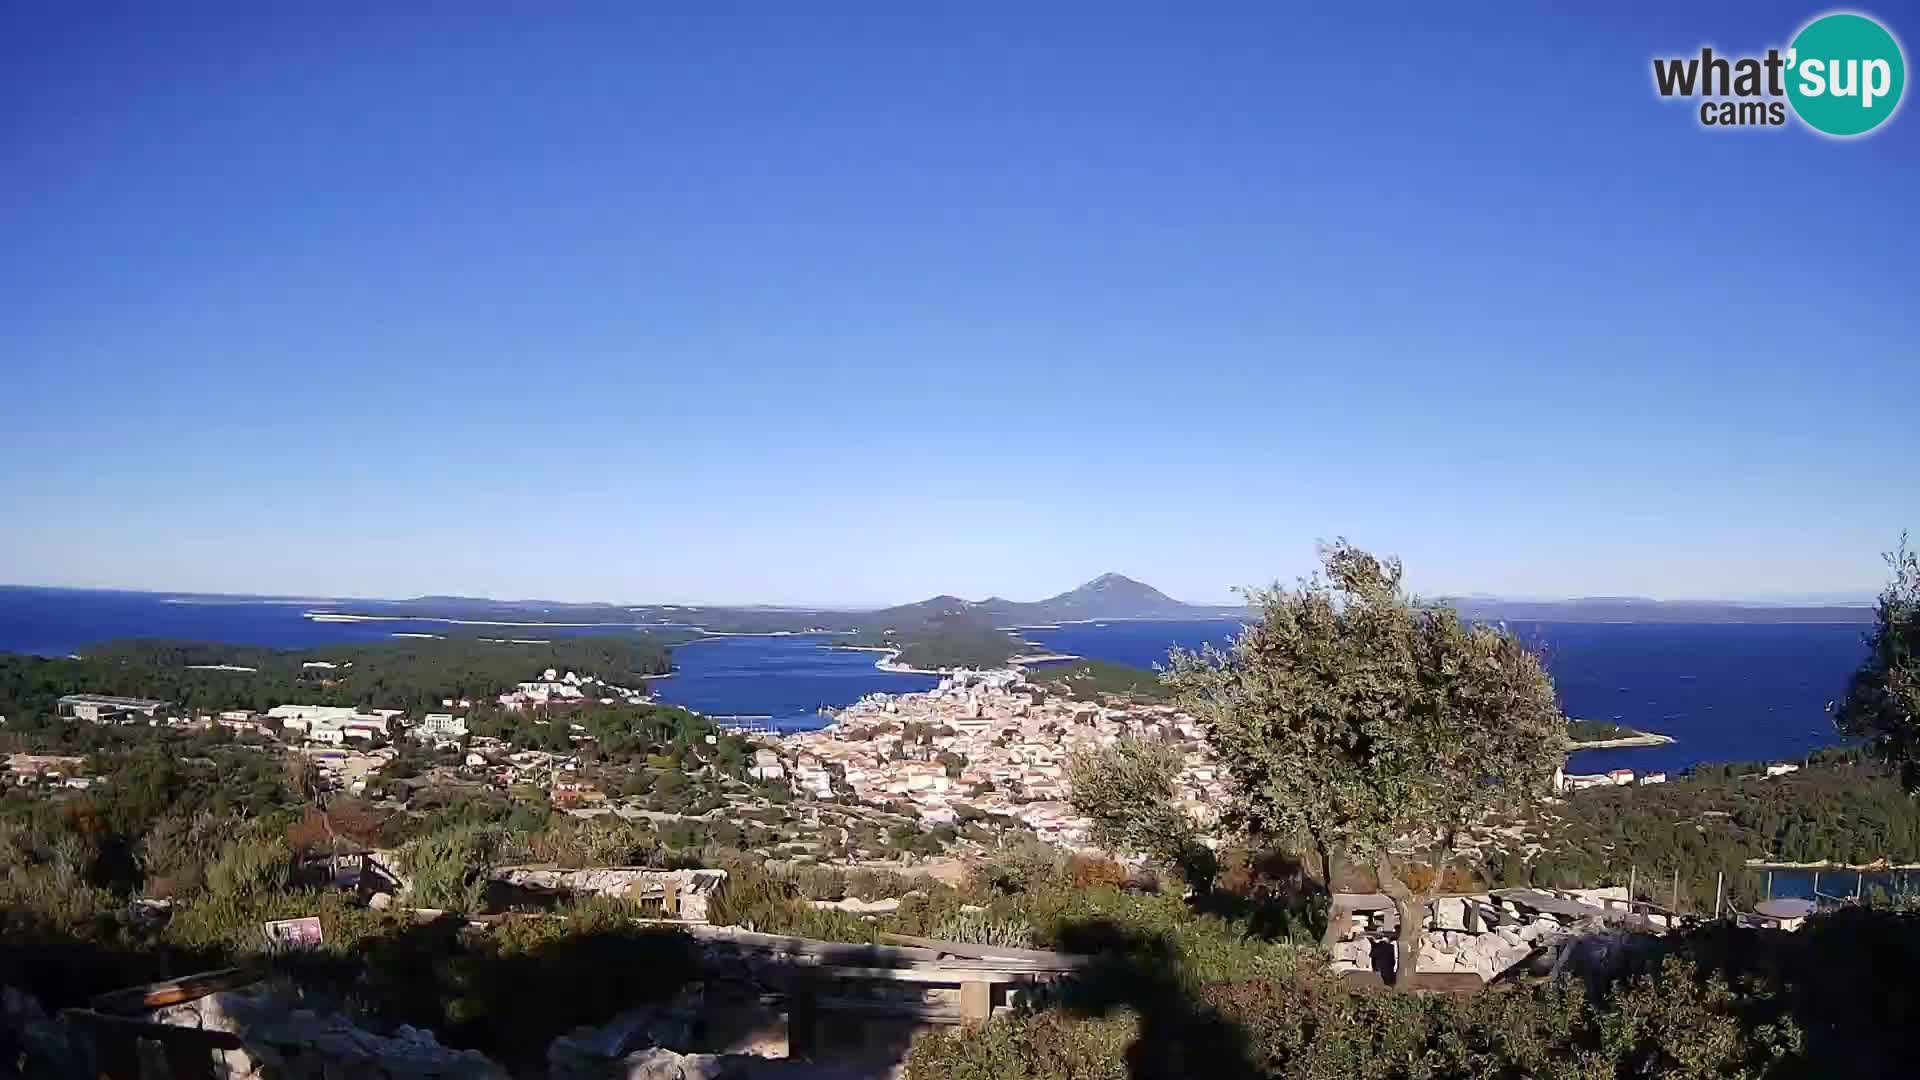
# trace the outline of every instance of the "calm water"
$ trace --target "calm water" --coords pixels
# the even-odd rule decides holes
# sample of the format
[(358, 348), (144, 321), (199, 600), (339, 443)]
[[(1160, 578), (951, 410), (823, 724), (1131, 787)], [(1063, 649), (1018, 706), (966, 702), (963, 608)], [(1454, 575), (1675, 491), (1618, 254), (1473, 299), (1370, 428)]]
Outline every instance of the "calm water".
[(938, 677), (882, 672), (873, 666), (882, 653), (821, 648), (827, 637), (741, 637), (708, 639), (674, 648), (675, 675), (652, 682), (651, 687), (658, 700), (691, 708), (707, 714), (767, 716), (781, 730), (806, 730), (825, 725), (818, 709), (849, 704), (865, 694), (880, 691), (895, 693), (924, 691), (935, 687)]
[[(1860, 625), (1790, 625), (1548, 624), (1513, 627), (1544, 653), (1568, 714), (1671, 734), (1681, 741), (1668, 747), (1584, 752), (1570, 763), (1574, 772), (1618, 768), (1679, 770), (1704, 760), (1789, 760), (1836, 741), (1824, 710), (1864, 654)], [(0, 588), (0, 650), (60, 655), (108, 638), (139, 636), (225, 641), (286, 648), (386, 640), (395, 632), (433, 632), (433, 624), (413, 622), (320, 623), (301, 618), (301, 612), (330, 602), (178, 597), (159, 594)], [(843, 705), (873, 691), (903, 692), (931, 687), (932, 677), (883, 673), (873, 667), (876, 654), (822, 649), (818, 637), (736, 637), (704, 641), (675, 649), (676, 675), (652, 684), (659, 699), (714, 714), (766, 716), (785, 729), (817, 726), (819, 707)], [(1238, 626), (1233, 621), (1118, 622), (1026, 630), (1023, 636), (1051, 650), (1147, 667), (1163, 660), (1170, 645), (1224, 644)], [(502, 636), (541, 638), (606, 631), (604, 627), (503, 627)]]
[[(1583, 752), (1572, 756), (1570, 771), (1594, 772), (1617, 768), (1678, 771), (1703, 761), (1794, 759), (1837, 740), (1825, 710), (1828, 702), (1843, 695), (1846, 681), (1865, 654), (1862, 626), (1814, 624), (1715, 624), (1711, 625), (1530, 623), (1511, 627), (1543, 653), (1565, 711), (1576, 718), (1614, 721), (1633, 728), (1671, 735), (1679, 742), (1661, 747)], [(1225, 644), (1238, 627), (1234, 622), (1121, 622), (1063, 625), (1055, 630), (1024, 630), (1024, 636), (1053, 650), (1141, 666), (1163, 661), (1169, 645)]]
[[(445, 624), (400, 618), (367, 622), (319, 622), (302, 617), (306, 610), (376, 610), (381, 602), (365, 600), (205, 597), (177, 594), (46, 589), (0, 586), (0, 650), (62, 656), (106, 639), (140, 637), (220, 642), (290, 649), (315, 646), (391, 640), (396, 632), (441, 634), (449, 629)], [(458, 632), (532, 639), (618, 631), (618, 626), (474, 626), (461, 627)]]
[[(395, 633), (435, 633), (447, 629), (434, 623), (402, 619), (348, 623), (318, 622), (302, 617), (303, 611), (347, 607), (362, 611), (374, 606), (366, 601), (252, 599), (0, 587), (0, 650), (62, 656), (111, 638), (155, 637), (295, 648), (392, 640)], [(657, 699), (712, 714), (764, 716), (775, 726), (794, 730), (821, 726), (821, 706), (841, 706), (874, 691), (903, 692), (931, 689), (937, 678), (881, 672), (874, 665), (879, 653), (822, 649), (823, 637), (741, 637), (718, 637), (674, 648), (675, 675), (651, 683)], [(619, 626), (466, 626), (460, 632), (534, 639), (612, 632)]]
[(1772, 871), (1769, 887), (1769, 872), (1763, 869), (1749, 869), (1750, 881), (1756, 893), (1765, 895), (1770, 887), (1772, 896), (1778, 898), (1814, 899), (1816, 884), (1820, 900), (1847, 899), (1856, 896), (1856, 886), (1862, 896), (1872, 895), (1876, 890), (1891, 898), (1920, 893), (1920, 872), (1906, 871), (1874, 872), (1833, 871), (1783, 870)]

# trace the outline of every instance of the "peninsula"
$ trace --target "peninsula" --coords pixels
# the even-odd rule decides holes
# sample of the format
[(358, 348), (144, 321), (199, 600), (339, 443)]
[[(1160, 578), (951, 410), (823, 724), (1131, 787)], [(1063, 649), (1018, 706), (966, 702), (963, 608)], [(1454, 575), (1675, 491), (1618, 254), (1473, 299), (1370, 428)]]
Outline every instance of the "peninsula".
[(1643, 732), (1607, 721), (1571, 720), (1568, 726), (1568, 750), (1581, 750), (1649, 747), (1672, 744), (1677, 740), (1665, 734)]

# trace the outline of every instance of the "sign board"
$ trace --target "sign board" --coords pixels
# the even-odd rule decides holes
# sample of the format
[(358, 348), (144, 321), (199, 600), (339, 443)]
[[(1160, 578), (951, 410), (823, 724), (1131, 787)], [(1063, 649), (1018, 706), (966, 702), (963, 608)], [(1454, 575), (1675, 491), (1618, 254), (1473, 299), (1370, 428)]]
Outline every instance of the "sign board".
[(324, 935), (321, 923), (317, 915), (300, 918), (265, 922), (261, 927), (269, 945), (285, 948), (315, 948), (324, 942)]

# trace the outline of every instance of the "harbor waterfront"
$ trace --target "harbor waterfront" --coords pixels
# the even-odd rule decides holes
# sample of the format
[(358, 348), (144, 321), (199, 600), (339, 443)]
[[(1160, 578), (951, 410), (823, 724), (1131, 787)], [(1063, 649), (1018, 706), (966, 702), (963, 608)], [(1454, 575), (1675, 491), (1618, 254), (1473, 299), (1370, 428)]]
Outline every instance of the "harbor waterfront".
[[(1669, 736), (1670, 745), (1581, 750), (1568, 761), (1569, 773), (1602, 773), (1619, 768), (1677, 773), (1703, 761), (1789, 761), (1839, 741), (1825, 712), (1862, 656), (1861, 627), (1841, 624), (1690, 624), (1526, 623), (1512, 628), (1542, 652), (1567, 715)], [(9, 587), (0, 589), (0, 650), (60, 656), (104, 639), (154, 637), (292, 648), (385, 640), (433, 632), (431, 625), (408, 619), (316, 621), (305, 614), (337, 603), (326, 599), (243, 598)], [(673, 648), (674, 676), (649, 682), (656, 699), (711, 714), (763, 717), (776, 731), (812, 730), (829, 722), (822, 709), (846, 707), (867, 694), (930, 690), (938, 676), (880, 669), (886, 652), (829, 648), (831, 634), (713, 636)], [(1100, 620), (1021, 629), (1035, 650), (1150, 668), (1164, 661), (1169, 647), (1225, 646), (1240, 625), (1235, 619)], [(503, 636), (547, 639), (644, 629), (639, 623), (503, 627)]]

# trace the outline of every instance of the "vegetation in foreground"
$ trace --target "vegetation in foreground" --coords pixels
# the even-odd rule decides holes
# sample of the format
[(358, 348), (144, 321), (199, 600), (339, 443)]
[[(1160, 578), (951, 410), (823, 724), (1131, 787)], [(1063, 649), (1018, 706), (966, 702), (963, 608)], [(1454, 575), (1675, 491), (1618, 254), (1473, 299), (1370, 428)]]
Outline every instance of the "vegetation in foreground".
[(1612, 984), (1498, 985), (1466, 998), (1351, 991), (1321, 970), (1304, 966), (1288, 977), (1190, 985), (1160, 974), (1150, 961), (1118, 959), (1057, 1008), (994, 1022), (979, 1033), (940, 1033), (917, 1041), (908, 1064), (913, 1075), (979, 1080), (1010, 1078), (1287, 1078), (1291, 1080), (1391, 1080), (1691, 1078), (1895, 1077), (1908, 1075), (1910, 1026), (1920, 1018), (1920, 997), (1904, 966), (1920, 959), (1920, 916), (1905, 911), (1854, 909), (1816, 918), (1799, 934), (1718, 929), (1675, 941), (1647, 957), (1640, 970)]
[[(1242, 790), (1231, 819), (1244, 839), (1209, 865), (1191, 859), (1191, 825), (1165, 814), (1165, 748), (1122, 743), (1111, 783), (1083, 785), (1104, 838), (1150, 855), (1163, 877), (1025, 844), (1004, 848), (959, 887), (823, 868), (783, 869), (733, 850), (671, 851), (649, 827), (563, 818), (530, 800), (513, 806), (506, 821), (465, 819), (455, 806), (408, 840), (405, 858), (426, 897), (458, 911), (490, 906), (485, 872), (503, 859), (575, 864), (664, 860), (726, 866), (732, 876), (711, 910), (717, 922), (857, 942), (889, 931), (1092, 954), (1097, 963), (1054, 1005), (966, 1033), (922, 1037), (909, 1061), (915, 1075), (971, 1077), (1781, 1077), (1905, 1075), (1907, 1034), (1920, 1016), (1920, 916), (1899, 907), (1869, 905), (1817, 917), (1797, 935), (1716, 926), (1657, 942), (1618, 982), (1497, 986), (1468, 1000), (1356, 991), (1330, 977), (1313, 942), (1324, 928), (1328, 854), (1364, 859), (1416, 904), (1440, 879), (1385, 848), (1392, 835), (1465, 824), (1495, 793), (1528, 795), (1535, 745), (1552, 746), (1561, 718), (1542, 706), (1538, 673), (1507, 641), (1405, 600), (1394, 564), (1336, 547), (1326, 585), (1263, 597), (1263, 619), (1227, 654), (1176, 659), (1172, 684), (1201, 716)], [(60, 800), (11, 800), (0, 820), (0, 967), (55, 1008), (104, 989), (250, 958), (263, 959), (320, 993), (354, 1003), (371, 1024), (432, 1026), (446, 1042), (529, 1064), (555, 1034), (671, 992), (692, 968), (687, 943), (674, 933), (636, 928), (627, 903), (595, 900), (480, 932), (455, 919), (428, 925), (356, 908), (310, 878), (321, 837), (374, 827), (337, 800), (317, 824), (306, 785), (256, 768), (263, 756), (208, 733), (193, 760), (135, 751), (102, 790)], [(1920, 841), (1883, 765), (1908, 765), (1913, 606), (1897, 581), (1883, 600), (1874, 653), (1841, 714), (1842, 729), (1868, 736), (1867, 754), (1832, 754), (1800, 776), (1759, 783), (1735, 766), (1665, 787), (1601, 792), (1546, 808), (1576, 857), (1637, 866), (1644, 838), (1664, 837), (1679, 858), (1720, 819), (1739, 843), (1885, 853)], [(317, 912), (329, 937), (320, 951), (263, 955), (260, 921)], [(870, 919), (807, 902), (851, 893), (900, 895), (898, 912)], [(1486, 720), (1517, 747), (1461, 737), (1463, 726)], [(1354, 822), (1338, 815), (1389, 796), (1401, 801)], [(1551, 871), (1544, 851), (1517, 864), (1529, 878)], [(129, 900), (159, 895), (172, 902), (164, 917)]]

